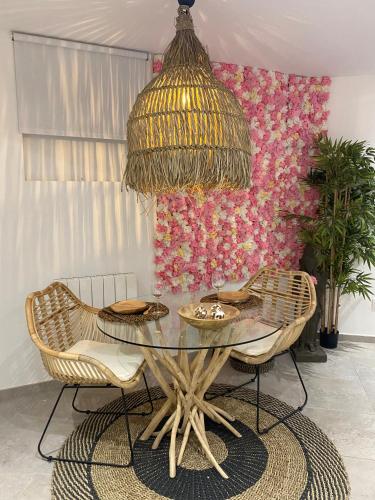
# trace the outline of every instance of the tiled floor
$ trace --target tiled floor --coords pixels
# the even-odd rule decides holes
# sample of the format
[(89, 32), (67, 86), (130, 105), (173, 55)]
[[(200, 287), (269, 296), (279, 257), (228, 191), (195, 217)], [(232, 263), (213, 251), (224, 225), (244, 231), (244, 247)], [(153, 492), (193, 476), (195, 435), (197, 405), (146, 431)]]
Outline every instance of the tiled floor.
[[(322, 428), (334, 442), (343, 456), (350, 477), (353, 500), (375, 500), (375, 343), (358, 343), (342, 342), (337, 350), (329, 352), (327, 364), (300, 364), (309, 393), (309, 402), (304, 412)], [(0, 500), (18, 499), (41, 500), (50, 498), (50, 482), (52, 466), (37, 457), (35, 447), (46, 417), (57, 394), (59, 385), (53, 382), (32, 387), (0, 392)], [(287, 357), (278, 358), (274, 370), (262, 378), (262, 391), (295, 405), (303, 398), (293, 366)], [(81, 416), (71, 411), (69, 394), (67, 394), (58, 412), (47, 446), (49, 450), (57, 449), (66, 436), (81, 420)], [(81, 396), (81, 402), (93, 408), (118, 395), (116, 391), (90, 390)], [(245, 377), (227, 366), (218, 379), (228, 383), (239, 383)]]

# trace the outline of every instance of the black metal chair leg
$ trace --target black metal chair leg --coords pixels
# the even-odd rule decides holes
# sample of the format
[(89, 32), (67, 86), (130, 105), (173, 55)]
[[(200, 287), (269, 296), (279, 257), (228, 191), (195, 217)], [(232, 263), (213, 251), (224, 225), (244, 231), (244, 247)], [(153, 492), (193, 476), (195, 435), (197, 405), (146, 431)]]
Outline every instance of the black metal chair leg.
[[(115, 389), (116, 387), (109, 384), (105, 386), (85, 386), (77, 385), (77, 386), (72, 402), (72, 407), (76, 412), (85, 414), (89, 415), (90, 414), (113, 415), (124, 415), (124, 412), (111, 412), (96, 410), (84, 410), (77, 408), (76, 403), (75, 405), (77, 395), (80, 388), (101, 388), (105, 389), (106, 388)], [(154, 410), (153, 403), (147, 382), (145, 374), (143, 372), (143, 377), (148, 396), (148, 402), (150, 405), (150, 410), (146, 412), (128, 412), (128, 415), (132, 415), (147, 416), (151, 414)]]
[(256, 367), (257, 375), (258, 375), (257, 380), (256, 408), (256, 426), (258, 434), (265, 434), (278, 425), (284, 422), (298, 412), (302, 411), (306, 404), (308, 399), (307, 391), (302, 378), (301, 374), (297, 365), (294, 353), (291, 347), (288, 351), (292, 359), (298, 375), (301, 384), (304, 392), (305, 398), (303, 403), (294, 410), (286, 415), (280, 418), (276, 417), (276, 421), (270, 426), (264, 429), (260, 429), (260, 409), (262, 409), (259, 403), (260, 385), (260, 371), (258, 366)]
[[(122, 397), (124, 408), (124, 412), (119, 414), (118, 416), (123, 415), (125, 416), (127, 435), (129, 443), (130, 453), (130, 459), (127, 464), (109, 463), (75, 459), (71, 458), (57, 457), (50, 455), (46, 455), (42, 450), (42, 444), (53, 417), (60, 401), (63, 393), (65, 389), (76, 389), (74, 396), (75, 399), (80, 386), (75, 385), (70, 387), (68, 384), (64, 384), (58, 396), (51, 413), (48, 418), (47, 422), (43, 431), (37, 447), (39, 455), (45, 460), (49, 461), (80, 464), (87, 465), (92, 465), (105, 466), (119, 468), (125, 468), (131, 466), (134, 462), (134, 455), (132, 442), (131, 440), (130, 427), (125, 396), (123, 389), (121, 389)], [(150, 397), (149, 391), (148, 393)]]
[(54, 458), (43, 453), (42, 449), (41, 448), (42, 443), (47, 431), (53, 416), (59, 403), (63, 393), (67, 386), (68, 385), (64, 384), (61, 390), (55, 403), (51, 413), (48, 419), (37, 446), (38, 452), (42, 458), (48, 461), (52, 461)]
[(132, 442), (131, 437), (130, 427), (127, 409), (127, 405), (124, 391), (125, 390), (121, 389), (123, 404), (124, 408), (124, 412), (126, 427), (127, 434), (130, 451), (130, 461), (128, 462), (128, 466), (131, 466), (134, 462), (134, 455)]
[(143, 373), (143, 377), (146, 389), (148, 396), (148, 401), (150, 404), (150, 411), (146, 413), (143, 413), (144, 416), (150, 415), (154, 410), (153, 401), (150, 392), (146, 377), (144, 371)]
[(304, 383), (300, 372), (297, 364), (295, 354), (293, 350), (289, 348), (289, 352), (290, 354), (295, 367), (301, 384), (305, 395), (305, 398), (303, 404), (299, 407), (297, 408), (301, 411), (304, 408), (307, 403), (308, 399), (308, 394)]
[(76, 399), (80, 386), (78, 383), (72, 402), (72, 407), (76, 412), (80, 413), (89, 414), (90, 410), (82, 410), (76, 407), (75, 404)]

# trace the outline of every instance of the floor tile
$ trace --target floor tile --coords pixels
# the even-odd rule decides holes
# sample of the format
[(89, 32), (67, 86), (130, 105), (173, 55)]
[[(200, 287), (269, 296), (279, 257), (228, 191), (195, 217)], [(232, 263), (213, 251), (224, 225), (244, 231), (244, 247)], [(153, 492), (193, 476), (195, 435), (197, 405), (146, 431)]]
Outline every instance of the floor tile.
[(371, 459), (375, 460), (375, 414), (368, 414), (358, 411), (354, 407), (349, 411), (331, 410), (309, 407), (307, 407), (303, 413), (316, 423), (330, 438), (334, 443), (341, 454), (355, 458)]
[[(328, 359), (327, 364), (316, 364), (300, 363), (299, 366), (309, 392), (309, 401), (304, 411), (333, 441), (344, 458), (352, 485), (352, 500), (375, 500), (375, 344), (344, 342), (340, 343), (337, 350), (327, 351)], [(52, 465), (37, 458), (36, 445), (48, 415), (56, 399), (61, 384), (53, 382), (14, 390), (0, 392), (0, 500), (46, 500), (50, 498), (50, 485)], [(303, 393), (290, 356), (281, 356), (276, 360), (274, 369), (261, 377), (261, 390), (296, 407), (303, 399)], [(71, 402), (73, 391), (64, 394), (44, 449), (50, 452), (57, 448), (84, 417), (72, 411)], [(116, 390), (81, 390), (77, 402), (80, 408), (97, 408), (116, 397)], [(216, 381), (228, 384), (239, 384), (250, 379), (252, 375), (234, 370), (228, 362)], [(158, 385), (152, 375), (148, 374), (149, 386)], [(255, 383), (248, 386), (255, 389)]]
[(0, 491), (0, 500), (50, 500), (51, 496), (50, 480), (52, 467), (50, 466), (49, 471), (44, 474), (12, 473), (0, 473), (0, 482), (1, 486)]
[(375, 413), (375, 381), (371, 380), (369, 380), (366, 378), (360, 378), (361, 382), (364, 388), (366, 395), (371, 402)]
[(30, 476), (28, 484), (25, 487), (20, 493), (19, 500), (50, 500), (51, 496), (51, 484), (50, 486), (51, 478), (51, 471), (47, 474), (38, 474)]
[(375, 500), (375, 461), (363, 459), (344, 457), (344, 462), (348, 473), (351, 486), (351, 500)]
[(0, 492), (0, 500), (9, 500), (14, 499), (18, 500), (21, 496), (23, 489), (24, 491), (26, 480), (25, 475), (21, 473), (15, 473), (14, 471), (11, 473), (0, 472), (0, 486), (1, 484)]
[(304, 375), (315, 379), (334, 378), (338, 378), (343, 380), (350, 379), (354, 379), (358, 377), (358, 374), (356, 370), (354, 361), (349, 356), (329, 355), (326, 363), (299, 363), (299, 367), (303, 376)]
[(336, 378), (316, 378), (312, 377), (307, 379), (305, 383), (309, 394), (309, 406), (319, 408), (341, 410), (347, 410), (355, 409), (362, 412), (369, 413), (374, 413), (374, 408), (371, 401), (366, 393), (362, 384), (359, 378), (348, 379)]

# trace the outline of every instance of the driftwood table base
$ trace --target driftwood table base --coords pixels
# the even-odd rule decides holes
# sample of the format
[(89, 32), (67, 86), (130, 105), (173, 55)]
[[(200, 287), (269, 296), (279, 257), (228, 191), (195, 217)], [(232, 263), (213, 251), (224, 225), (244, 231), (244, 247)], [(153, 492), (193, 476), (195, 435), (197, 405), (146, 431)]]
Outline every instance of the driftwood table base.
[[(165, 349), (159, 350), (143, 348), (145, 359), (168, 399), (154, 416), (139, 439), (144, 440), (154, 437), (152, 448), (156, 449), (163, 438), (170, 433), (169, 463), (169, 474), (171, 478), (176, 477), (176, 466), (181, 464), (189, 437), (192, 432), (195, 434), (206, 456), (222, 477), (227, 479), (228, 477), (211, 452), (205, 429), (205, 417), (223, 425), (238, 438), (242, 436), (231, 424), (235, 419), (224, 410), (205, 400), (204, 395), (217, 376), (230, 354), (231, 348), (215, 349), (207, 365), (205, 361), (209, 349), (203, 349), (197, 352), (191, 362), (186, 350), (180, 350), (177, 358), (172, 357)], [(172, 376), (173, 382), (173, 389), (168, 383), (160, 370), (156, 360), (160, 362)], [(176, 442), (177, 434), (182, 434), (182, 443), (177, 457)], [(156, 431), (161, 421), (168, 416), (168, 417), (161, 429)]]

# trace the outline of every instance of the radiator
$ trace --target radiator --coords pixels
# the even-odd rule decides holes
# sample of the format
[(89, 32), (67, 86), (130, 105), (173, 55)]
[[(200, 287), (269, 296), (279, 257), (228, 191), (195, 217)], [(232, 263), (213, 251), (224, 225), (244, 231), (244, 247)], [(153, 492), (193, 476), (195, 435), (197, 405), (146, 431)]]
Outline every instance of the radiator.
[(94, 307), (101, 308), (120, 300), (137, 297), (137, 286), (136, 275), (133, 273), (121, 273), (119, 274), (113, 274), (89, 276), (65, 278), (61, 278), (54, 280), (61, 282), (67, 286), (81, 301)]

